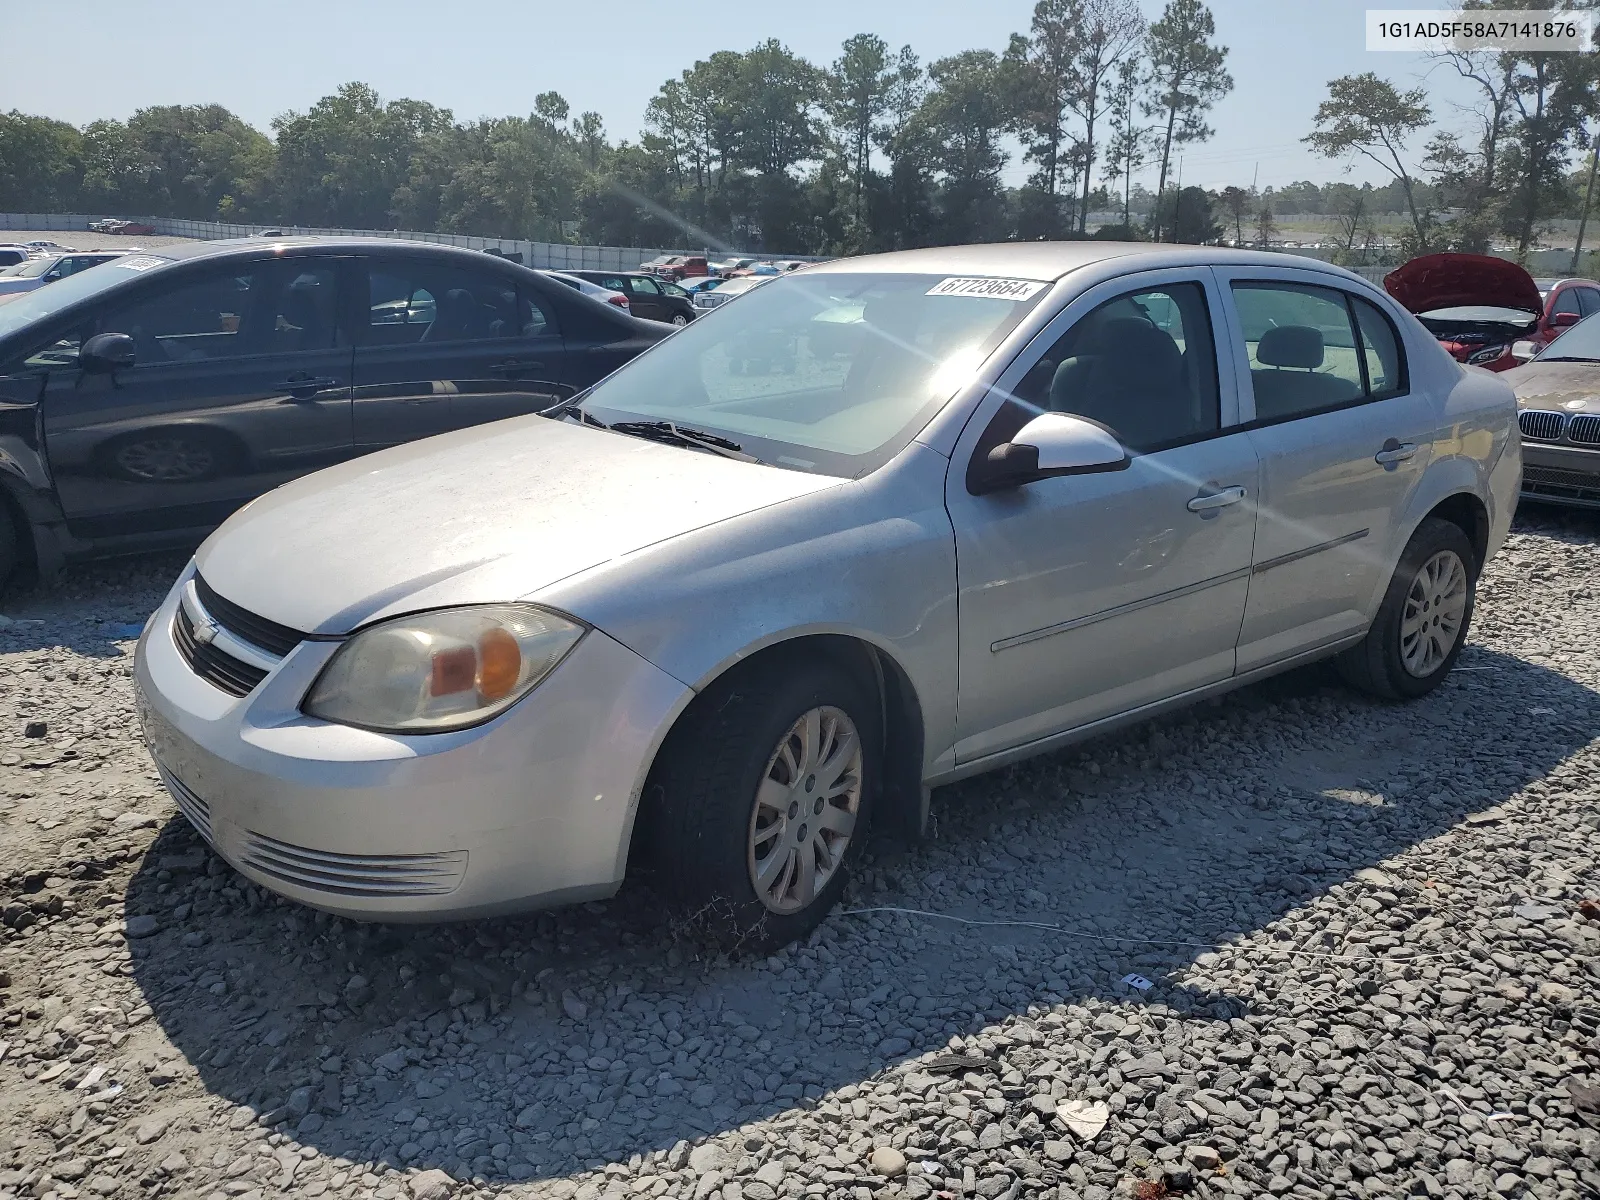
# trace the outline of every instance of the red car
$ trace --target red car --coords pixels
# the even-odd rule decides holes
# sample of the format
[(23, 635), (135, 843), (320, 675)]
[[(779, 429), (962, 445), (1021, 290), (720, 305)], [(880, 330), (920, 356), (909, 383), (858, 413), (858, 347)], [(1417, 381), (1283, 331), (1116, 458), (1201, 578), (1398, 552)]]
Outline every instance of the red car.
[(1384, 288), (1420, 320), (1456, 360), (1496, 371), (1508, 370), (1529, 359), (1550, 340), (1588, 314), (1600, 310), (1600, 282), (1580, 279), (1551, 280), (1541, 287), (1522, 267), (1508, 260), (1482, 255), (1443, 253), (1414, 258), (1384, 278)]
[(672, 260), (657, 269), (656, 273), (659, 277), (675, 281), (687, 278), (710, 276), (711, 272), (707, 258), (703, 256), (675, 256)]
[(118, 227), (111, 232), (121, 235), (141, 235), (145, 236), (154, 235), (158, 232), (153, 225), (137, 222), (125, 221), (119, 223)]

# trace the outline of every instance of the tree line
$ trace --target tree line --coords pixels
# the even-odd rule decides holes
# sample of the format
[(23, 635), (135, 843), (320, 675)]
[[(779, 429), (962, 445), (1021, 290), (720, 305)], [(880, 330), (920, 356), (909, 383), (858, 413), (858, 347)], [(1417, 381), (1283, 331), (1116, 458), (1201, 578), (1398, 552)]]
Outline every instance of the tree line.
[[(1483, 100), (1474, 137), (1438, 134), (1419, 149), (1413, 142), (1434, 120), (1425, 95), (1367, 74), (1334, 80), (1305, 141), (1334, 163), (1376, 163), (1391, 179), (1385, 187), (1297, 184), (1280, 190), (1180, 187), (1175, 168), (1185, 147), (1211, 138), (1210, 111), (1234, 84), (1204, 0), (1173, 0), (1148, 24), (1133, 0), (1037, 0), (1029, 30), (1012, 34), (1003, 50), (973, 49), (929, 62), (868, 32), (846, 39), (833, 63), (814, 65), (773, 38), (745, 51), (717, 51), (664, 83), (648, 104), (640, 137), (613, 141), (597, 112), (574, 113), (558, 92), (538, 94), (528, 115), (464, 122), (424, 100), (382, 98), (366, 83), (349, 83), (307, 109), (275, 118), (270, 137), (219, 105), (156, 106), (82, 127), (16, 111), (0, 116), (0, 210), (95, 211), (313, 226), (397, 228), (581, 243), (737, 247), (770, 253), (852, 253), (961, 242), (1094, 236), (1271, 243), (1277, 213), (1320, 212), (1336, 218), (1349, 251), (1382, 211), (1405, 214), (1410, 249), (1480, 248), (1502, 235), (1528, 250), (1548, 218), (1578, 209), (1583, 173), (1571, 171), (1573, 153), (1589, 142), (1600, 90), (1595, 54), (1448, 55)], [(1016, 152), (1028, 174), (1020, 187), (1002, 181)], [(1474, 6), (1513, 6), (1521, 0), (1475, 0)], [(1154, 193), (1134, 181), (1151, 172)]]

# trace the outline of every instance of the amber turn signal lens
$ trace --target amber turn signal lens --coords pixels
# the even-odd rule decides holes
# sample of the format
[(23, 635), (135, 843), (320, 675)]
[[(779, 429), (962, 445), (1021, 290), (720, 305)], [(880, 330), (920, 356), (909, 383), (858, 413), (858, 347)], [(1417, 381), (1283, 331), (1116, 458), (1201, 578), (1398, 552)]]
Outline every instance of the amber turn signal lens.
[(522, 663), (521, 651), (516, 639), (505, 630), (496, 628), (485, 633), (478, 642), (478, 656), (477, 686), (480, 696), (487, 701), (498, 700), (510, 694), (519, 681)]

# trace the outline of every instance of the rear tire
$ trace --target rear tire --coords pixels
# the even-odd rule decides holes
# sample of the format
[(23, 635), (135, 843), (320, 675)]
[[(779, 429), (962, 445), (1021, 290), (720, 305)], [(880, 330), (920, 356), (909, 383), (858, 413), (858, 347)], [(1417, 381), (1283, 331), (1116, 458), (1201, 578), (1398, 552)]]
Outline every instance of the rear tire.
[(645, 846), (654, 866), (657, 884), (678, 903), (694, 933), (732, 952), (765, 952), (805, 936), (820, 923), (844, 891), (850, 869), (862, 849), (881, 770), (882, 738), (878, 704), (861, 682), (834, 663), (786, 658), (737, 671), (703, 695), (673, 732), (651, 779)]
[(1437, 518), (1427, 518), (1417, 529), (1402, 555), (1376, 617), (1364, 641), (1337, 657), (1335, 663), (1343, 679), (1356, 689), (1387, 700), (1417, 699), (1436, 689), (1453, 668), (1465, 643), (1474, 607), (1479, 566), (1471, 541), (1458, 526)]

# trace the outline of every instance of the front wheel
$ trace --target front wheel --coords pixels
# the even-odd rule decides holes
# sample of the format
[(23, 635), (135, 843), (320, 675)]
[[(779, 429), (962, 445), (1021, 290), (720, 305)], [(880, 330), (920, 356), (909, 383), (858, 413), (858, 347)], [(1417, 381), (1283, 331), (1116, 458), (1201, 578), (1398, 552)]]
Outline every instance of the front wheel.
[(670, 322), (675, 326), (681, 328), (685, 326), (689, 323), (689, 318), (684, 314), (680, 312), (673, 315)]
[(1428, 694), (1444, 680), (1462, 651), (1473, 612), (1479, 566), (1472, 545), (1463, 531), (1453, 523), (1431, 517), (1423, 522), (1407, 545), (1366, 639), (1336, 659), (1341, 674), (1352, 687), (1386, 699), (1413, 699)]
[(852, 675), (831, 662), (758, 665), (707, 691), (672, 735), (653, 780), (647, 837), (659, 880), (681, 903), (700, 930), (731, 949), (764, 951), (805, 936), (822, 920), (844, 891), (849, 867), (861, 849), (878, 780), (881, 737), (878, 704)]

